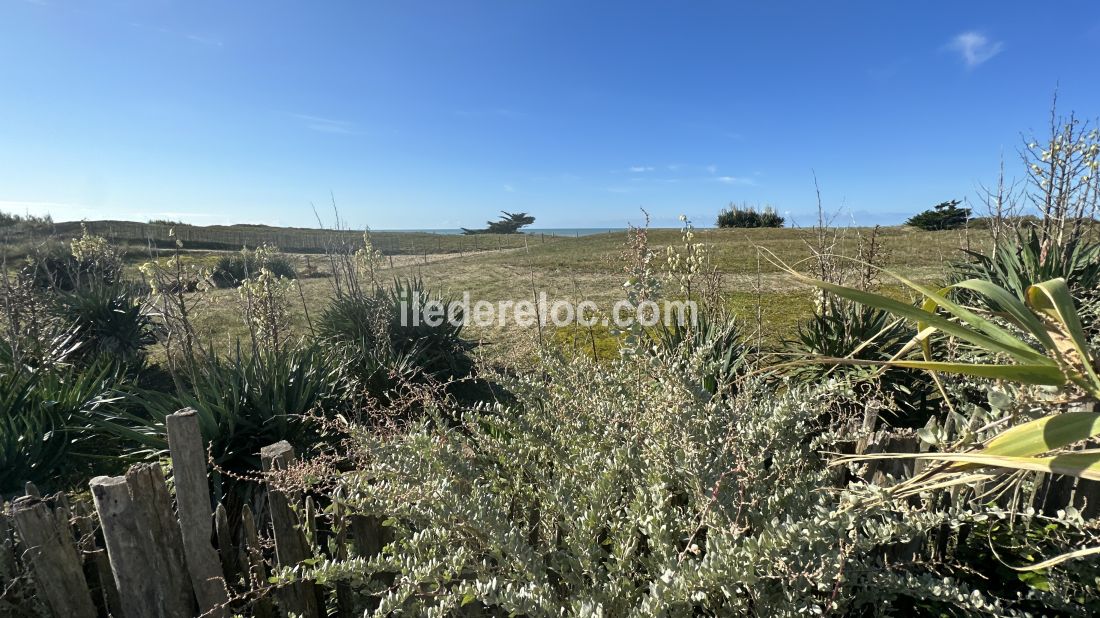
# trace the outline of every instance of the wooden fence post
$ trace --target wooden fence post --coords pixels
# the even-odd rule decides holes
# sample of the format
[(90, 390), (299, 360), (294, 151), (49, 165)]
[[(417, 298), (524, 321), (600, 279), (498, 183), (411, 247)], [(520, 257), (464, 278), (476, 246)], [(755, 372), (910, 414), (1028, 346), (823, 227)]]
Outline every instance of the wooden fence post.
[[(291, 505), (294, 496), (289, 496), (273, 482), (272, 475), (289, 467), (295, 456), (293, 448), (286, 440), (261, 448), (261, 460), (263, 471), (270, 476), (267, 481), (270, 514), (275, 540), (277, 564), (284, 567), (297, 565), (310, 558), (312, 554), (302, 530), (300, 521)], [(307, 618), (316, 618), (320, 616), (315, 585), (309, 581), (300, 581), (284, 589), (282, 596), (286, 605), (286, 612), (295, 612)]]
[(232, 540), (232, 530), (229, 524), (228, 514), (223, 504), (219, 503), (215, 511), (215, 528), (219, 555), (223, 571), (227, 581), (236, 581), (237, 577), (241, 570), (237, 558), (237, 547)]
[(179, 525), (187, 567), (200, 611), (205, 616), (215, 618), (227, 615), (228, 599), (224, 576), (217, 553), (211, 544), (212, 530), (212, 514), (206, 455), (197, 414), (193, 409), (185, 409), (166, 417), (166, 423), (176, 496)]
[[(247, 504), (243, 507), (242, 518), (242, 548), (246, 554), (247, 573), (246, 580), (253, 589), (267, 584), (267, 573), (251, 508)], [(262, 596), (253, 603), (253, 613), (256, 618), (272, 618), (274, 611), (270, 601), (266, 596)]]
[(44, 501), (34, 497), (26, 497), (14, 502), (12, 517), (23, 546), (26, 550), (26, 558), (34, 572), (36, 587), (41, 598), (57, 617), (96, 618), (97, 613), (83, 573), (81, 562), (68, 532), (67, 509), (58, 509), (67, 520), (62, 523)]
[(86, 556), (86, 561), (91, 563), (95, 581), (101, 592), (102, 604), (108, 614), (115, 616), (121, 616), (121, 611), (118, 592), (115, 586), (106, 550), (97, 546), (94, 523), (95, 519), (94, 512), (86, 501), (77, 502), (75, 514), (76, 527), (80, 536), (79, 551)]
[(145, 464), (132, 466), (125, 477), (95, 477), (90, 484), (105, 542), (124, 618), (189, 618), (196, 615), (191, 584), (185, 568), (179, 529), (172, 520), (170, 499), (159, 466)]

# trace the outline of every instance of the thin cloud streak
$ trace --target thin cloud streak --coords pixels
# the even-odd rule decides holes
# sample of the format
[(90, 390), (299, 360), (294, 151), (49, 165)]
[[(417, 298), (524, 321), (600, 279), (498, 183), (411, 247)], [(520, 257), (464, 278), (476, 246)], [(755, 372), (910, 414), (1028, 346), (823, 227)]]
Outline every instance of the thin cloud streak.
[(332, 134), (353, 135), (359, 133), (352, 122), (304, 114), (292, 114), (293, 117), (303, 122), (306, 128), (319, 132)]
[(967, 68), (975, 68), (991, 59), (1003, 51), (1005, 45), (1000, 41), (992, 41), (984, 34), (974, 31), (968, 31), (959, 34), (954, 37), (947, 47), (959, 54)]
[(753, 178), (729, 176), (719, 176), (714, 179), (724, 184), (736, 185), (755, 186), (757, 183)]

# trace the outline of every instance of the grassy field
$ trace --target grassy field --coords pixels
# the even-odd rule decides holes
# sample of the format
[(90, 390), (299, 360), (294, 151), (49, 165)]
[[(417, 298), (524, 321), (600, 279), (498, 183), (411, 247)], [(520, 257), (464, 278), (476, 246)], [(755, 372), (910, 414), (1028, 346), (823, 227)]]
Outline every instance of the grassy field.
[[(116, 244), (139, 247), (173, 248), (178, 239), (191, 249), (229, 250), (234, 252), (245, 246), (254, 248), (264, 243), (276, 245), (285, 251), (300, 253), (323, 253), (336, 244), (360, 242), (363, 235), (363, 230), (332, 230), (276, 227), (260, 225), (200, 226), (120, 221), (91, 221), (84, 223), (90, 232), (107, 238)], [(460, 253), (525, 247), (525, 243), (543, 243), (557, 239), (555, 235), (535, 234), (527, 236), (487, 234), (471, 236), (417, 232), (371, 231), (371, 239), (377, 248), (390, 255), (416, 255), (446, 253)], [(54, 235), (60, 238), (79, 236), (81, 232), (81, 222), (65, 222), (54, 225)]]
[[(384, 278), (418, 277), (453, 298), (469, 292), (471, 300), (499, 301), (532, 299), (539, 291), (551, 298), (577, 302), (588, 299), (607, 309), (623, 296), (625, 231), (573, 238), (523, 243), (521, 237), (497, 250), (462, 253), (437, 252), (418, 255), (387, 256), (380, 276)], [(763, 256), (768, 251), (779, 261), (806, 269), (813, 237), (810, 230), (792, 229), (749, 230), (698, 230), (695, 241), (705, 244), (715, 263), (723, 273), (723, 292), (729, 307), (741, 317), (750, 333), (759, 330), (763, 340), (774, 344), (789, 336), (813, 308), (813, 294)], [(880, 229), (876, 241), (881, 245), (884, 266), (914, 279), (931, 282), (941, 280), (950, 262), (962, 258), (961, 247), (981, 248), (986, 237), (980, 232), (926, 232), (910, 228), (894, 227)], [(238, 314), (234, 290), (206, 291), (196, 322), (215, 346), (246, 334)], [(300, 294), (293, 307), (293, 328), (306, 337), (310, 332), (309, 318), (318, 314), (332, 295), (331, 280), (322, 277), (300, 279)], [(488, 351), (505, 347), (492, 345), (506, 340), (511, 348), (521, 342), (549, 338), (572, 345), (578, 338), (574, 332), (542, 332), (512, 328), (469, 329), (467, 336), (482, 341)], [(861, 235), (866, 242), (871, 230), (852, 228), (838, 231), (837, 255), (855, 255)], [(662, 255), (667, 246), (681, 244), (680, 230), (658, 229), (649, 231), (650, 246)], [(300, 268), (308, 262), (324, 271), (324, 261), (319, 256), (291, 255)], [(611, 350), (606, 329), (598, 333), (601, 351)], [(191, 259), (209, 263), (210, 255), (195, 251)], [(663, 268), (663, 259), (657, 258), (655, 266)]]

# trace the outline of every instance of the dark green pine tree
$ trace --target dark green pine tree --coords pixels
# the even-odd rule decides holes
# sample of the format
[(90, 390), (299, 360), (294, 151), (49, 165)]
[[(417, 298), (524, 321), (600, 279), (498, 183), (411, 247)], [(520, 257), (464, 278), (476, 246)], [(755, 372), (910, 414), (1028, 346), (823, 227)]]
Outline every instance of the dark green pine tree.
[(960, 200), (949, 200), (936, 205), (932, 208), (913, 216), (905, 224), (927, 230), (948, 230), (961, 228), (966, 225), (971, 213), (971, 208), (959, 208)]

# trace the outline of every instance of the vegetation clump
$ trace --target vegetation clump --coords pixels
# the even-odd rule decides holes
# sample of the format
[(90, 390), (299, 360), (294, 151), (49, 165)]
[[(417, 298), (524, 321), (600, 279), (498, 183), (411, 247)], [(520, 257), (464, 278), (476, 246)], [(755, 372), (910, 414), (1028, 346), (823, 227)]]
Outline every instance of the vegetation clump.
[(237, 287), (249, 279), (260, 275), (263, 270), (269, 271), (273, 276), (288, 279), (296, 279), (296, 272), (293, 265), (287, 257), (280, 253), (277, 247), (267, 245), (263, 245), (255, 250), (250, 250), (246, 247), (236, 254), (223, 256), (219, 258), (217, 263), (210, 273), (211, 280), (218, 288), (226, 288)]
[(535, 222), (535, 217), (523, 212), (515, 213), (510, 213), (506, 211), (502, 211), (502, 215), (498, 221), (487, 221), (487, 227), (483, 229), (475, 229), (461, 228), (465, 235), (486, 234), (514, 234), (519, 233), (520, 229)]
[(959, 208), (960, 200), (950, 200), (941, 203), (910, 218), (906, 221), (907, 225), (930, 231), (959, 229), (966, 225), (971, 213), (971, 208)]
[(719, 213), (716, 224), (720, 228), (778, 228), (783, 227), (785, 219), (776, 212), (772, 206), (766, 206), (758, 210), (756, 206), (731, 204)]

